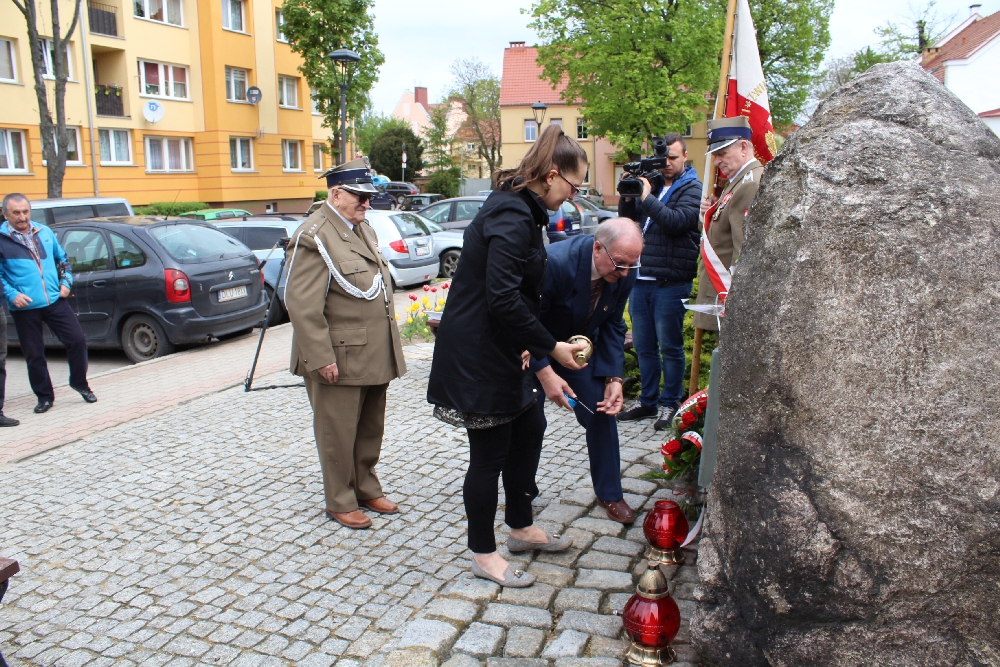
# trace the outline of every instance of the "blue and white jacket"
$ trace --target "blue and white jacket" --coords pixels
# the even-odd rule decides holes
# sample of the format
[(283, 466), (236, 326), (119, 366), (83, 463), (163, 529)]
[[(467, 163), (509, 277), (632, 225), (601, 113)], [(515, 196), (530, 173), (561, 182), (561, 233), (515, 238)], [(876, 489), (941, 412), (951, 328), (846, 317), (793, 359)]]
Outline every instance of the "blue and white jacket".
[[(56, 302), (60, 297), (60, 285), (72, 288), (73, 280), (71, 268), (67, 255), (50, 228), (31, 222), (31, 235), (40, 257), (36, 259), (28, 248), (11, 236), (11, 227), (8, 220), (0, 226), (0, 276), (8, 306), (11, 312), (43, 308)], [(16, 308), (13, 303), (18, 294), (26, 294), (32, 301), (22, 308)]]

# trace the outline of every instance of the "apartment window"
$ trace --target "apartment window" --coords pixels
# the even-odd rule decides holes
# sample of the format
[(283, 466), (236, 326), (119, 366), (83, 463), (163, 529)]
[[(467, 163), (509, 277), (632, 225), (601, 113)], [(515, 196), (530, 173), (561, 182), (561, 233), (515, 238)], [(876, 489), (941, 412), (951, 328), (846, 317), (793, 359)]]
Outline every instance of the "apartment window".
[(465, 147), (466, 151), (470, 153), (475, 152), (477, 151), (477, 147), (476, 143), (472, 142), (468, 142)]
[(0, 129), (0, 172), (26, 171), (26, 137), (22, 131), (14, 130)]
[(176, 66), (150, 61), (139, 60), (140, 89), (144, 95), (150, 96), (188, 99), (188, 72), (186, 67)]
[(292, 140), (282, 140), (282, 165), (284, 170), (289, 171), (301, 171), (301, 142)]
[(314, 171), (319, 172), (323, 172), (323, 157), (322, 148), (321, 144), (314, 143), (312, 145), (313, 155)]
[(178, 26), (183, 25), (182, 18), (182, 5), (181, 0), (134, 0), (134, 15), (137, 17)]
[(588, 139), (588, 133), (586, 125), (582, 118), (577, 118), (577, 126), (576, 135), (577, 139)]
[(279, 106), (290, 108), (298, 108), (298, 78), (292, 77), (278, 76), (279, 90)]
[(275, 12), (276, 40), (286, 44), (288, 41), (283, 31), (285, 22), (281, 9), (276, 9)]
[(249, 138), (230, 138), (231, 167), (233, 171), (249, 171), (253, 169), (252, 146), (252, 140)]
[(555, 126), (562, 127), (562, 119), (560, 118), (554, 118), (550, 120), (550, 124)]
[(247, 70), (229, 67), (226, 67), (226, 100), (233, 102), (247, 102), (246, 94), (249, 76)]
[(243, 0), (223, 0), (222, 6), (223, 14), (223, 28), (234, 31), (245, 32), (245, 21), (244, 4)]
[(321, 115), (319, 110), (318, 103), (318, 93), (316, 87), (310, 87), (310, 98), (311, 110), (313, 115)]
[[(54, 44), (52, 40), (48, 39), (42, 39), (41, 41), (43, 60), (43, 76), (47, 78), (55, 78), (55, 71)], [(73, 79), (73, 70), (68, 45), (64, 45), (64, 60), (68, 79)]]
[(132, 163), (130, 134), (129, 130), (105, 129), (98, 129), (100, 153), (100, 161), (102, 165), (120, 165)]
[(536, 141), (537, 135), (537, 123), (533, 120), (524, 120), (524, 142), (532, 142)]
[(5, 82), (16, 82), (16, 67), (14, 43), (11, 40), (0, 38), (0, 81)]
[(193, 171), (193, 139), (187, 138), (146, 137), (146, 171), (162, 173)]
[[(79, 166), (83, 164), (79, 149), (80, 143), (79, 136), (79, 128), (71, 127), (67, 127), (68, 142), (66, 152), (66, 164), (69, 166)], [(58, 151), (58, 139), (55, 131), (53, 131), (53, 141), (55, 145)], [(42, 164), (47, 166), (47, 161), (43, 159)]]

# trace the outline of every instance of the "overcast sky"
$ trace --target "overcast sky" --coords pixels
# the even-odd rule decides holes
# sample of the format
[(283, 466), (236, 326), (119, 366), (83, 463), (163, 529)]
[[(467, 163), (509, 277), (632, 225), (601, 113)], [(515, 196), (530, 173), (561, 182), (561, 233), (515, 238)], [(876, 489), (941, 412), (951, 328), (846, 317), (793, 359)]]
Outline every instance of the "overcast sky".
[[(419, 86), (427, 86), (432, 103), (438, 101), (449, 88), (451, 77), (449, 68), (456, 59), (475, 57), (489, 65), (500, 75), (503, 51), (510, 41), (525, 41), (530, 45), (536, 42), (535, 32), (526, 26), (531, 18), (520, 13), (521, 7), (530, 7), (530, 0), (495, 0), (491, 3), (462, 0), (375, 0), (375, 24), (382, 50), (386, 59), (372, 93), (374, 108), (387, 114), (391, 113), (404, 90)], [(908, 15), (911, 6), (923, 6), (924, 0), (837, 0), (830, 26), (832, 39), (828, 55), (832, 57), (845, 55), (876, 42), (873, 29), (888, 20), (902, 20)], [(938, 14), (960, 21), (968, 16), (970, 0), (938, 0)], [(980, 13), (985, 16), (1000, 10), (1000, 0), (982, 0)]]

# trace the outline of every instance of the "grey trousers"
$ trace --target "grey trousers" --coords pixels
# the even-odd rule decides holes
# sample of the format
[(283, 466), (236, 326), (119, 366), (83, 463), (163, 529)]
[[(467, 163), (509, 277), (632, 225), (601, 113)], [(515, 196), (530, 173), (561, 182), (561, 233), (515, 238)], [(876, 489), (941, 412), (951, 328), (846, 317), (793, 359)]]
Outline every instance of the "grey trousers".
[(7, 314), (6, 307), (0, 307), (0, 413), (2, 415), (5, 396), (6, 370), (7, 344), (7, 324), (6, 320)]

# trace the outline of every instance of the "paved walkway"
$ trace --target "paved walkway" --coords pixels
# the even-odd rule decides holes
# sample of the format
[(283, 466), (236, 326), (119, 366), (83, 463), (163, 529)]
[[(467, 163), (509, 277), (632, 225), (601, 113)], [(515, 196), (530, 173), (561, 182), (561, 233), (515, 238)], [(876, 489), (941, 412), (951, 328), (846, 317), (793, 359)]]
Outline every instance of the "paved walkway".
[[(135, 394), (159, 410), (133, 420), (108, 410), (106, 430), (25, 460), (0, 466), (4, 491), (0, 512), (0, 546), (23, 565), (0, 608), (0, 649), (13, 665), (272, 665), (397, 667), (445, 664), (449, 667), (616, 667), (622, 664), (621, 620), (610, 612), (622, 608), (643, 568), (641, 530), (611, 522), (595, 503), (589, 480), (583, 432), (565, 411), (551, 417), (540, 469), (536, 522), (544, 528), (574, 537), (575, 547), (565, 554), (519, 556), (515, 561), (539, 578), (533, 588), (507, 591), (470, 575), (460, 486), (468, 458), (464, 432), (432, 419), (425, 397), (431, 345), (407, 346), (410, 373), (390, 386), (386, 436), (379, 471), (388, 495), (402, 504), (401, 515), (373, 518), (373, 529), (355, 532), (327, 520), (322, 512), (322, 487), (311, 429), (311, 414), (303, 388), (244, 393), (239, 387), (186, 401), (165, 388), (180, 377), (189, 394), (208, 382), (181, 358), (130, 369)], [(648, 420), (622, 425), (626, 498), (636, 508), (673, 493), (637, 477), (659, 462), (659, 441)], [(683, 616), (689, 619), (696, 576), (693, 551), (686, 566), (670, 570)], [(248, 356), (234, 345), (232, 359), (215, 361), (241, 383)], [(680, 667), (696, 664), (685, 620), (676, 644)], [(287, 372), (272, 372), (260, 385), (295, 381)], [(273, 362), (283, 366), (287, 351)]]

